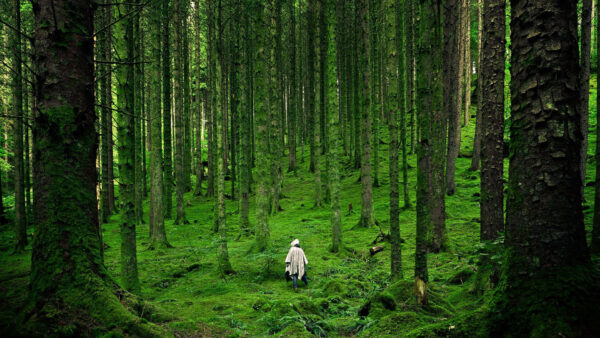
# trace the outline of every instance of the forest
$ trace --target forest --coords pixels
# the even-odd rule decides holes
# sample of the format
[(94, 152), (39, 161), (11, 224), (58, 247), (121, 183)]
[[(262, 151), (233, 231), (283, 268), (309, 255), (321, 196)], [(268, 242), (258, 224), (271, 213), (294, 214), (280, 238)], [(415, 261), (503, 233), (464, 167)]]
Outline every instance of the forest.
[(600, 337), (600, 125), (598, 81), (600, 66), (600, 3), (591, 0), (0, 0), (0, 335), (4, 337), (414, 337)]

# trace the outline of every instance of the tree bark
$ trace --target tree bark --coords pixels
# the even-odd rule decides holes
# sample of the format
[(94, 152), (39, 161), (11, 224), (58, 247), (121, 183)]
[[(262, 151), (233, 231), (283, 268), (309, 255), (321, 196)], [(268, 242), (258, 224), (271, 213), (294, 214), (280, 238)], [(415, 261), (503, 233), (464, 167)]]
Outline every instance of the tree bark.
[(177, 210), (174, 224), (188, 224), (185, 213), (185, 208), (183, 196), (186, 188), (186, 183), (184, 167), (185, 137), (185, 112), (183, 107), (185, 98), (184, 90), (183, 58), (184, 56), (183, 49), (187, 48), (182, 45), (183, 41), (184, 7), (183, 0), (174, 0), (174, 16), (173, 20), (174, 30), (174, 41), (175, 51), (173, 72), (174, 80), (174, 107), (175, 135), (175, 170), (176, 192), (176, 204)]
[(586, 170), (588, 142), (589, 115), (590, 77), (591, 38), (592, 24), (592, 0), (583, 0), (582, 8), (581, 29), (581, 49), (580, 64), (581, 68), (580, 85), (580, 111), (582, 139), (580, 154), (581, 183), (580, 187), (583, 201), (585, 201), (584, 190), (586, 182)]
[[(512, 104), (509, 178), (507, 199), (506, 240), (507, 252), (503, 266), (502, 285), (510, 285), (496, 294), (490, 320), (490, 336), (549, 336), (559, 332), (574, 336), (592, 336), (600, 330), (600, 323), (589, 313), (595, 313), (600, 295), (598, 284), (598, 273), (590, 264), (590, 257), (586, 242), (582, 211), (580, 166), (581, 128), (577, 31), (577, 3), (555, 0), (511, 1), (511, 92)], [(523, 309), (537, 315), (523, 316)], [(547, 304), (564, 304), (558, 308)], [(549, 322), (539, 318), (553, 318)], [(568, 284), (562, 281), (568, 275)]]
[[(591, 252), (596, 254), (600, 252), (600, 184), (595, 184), (594, 187), (595, 192), (594, 203), (593, 224), (591, 246)], [(596, 148), (595, 153), (596, 159), (600, 159), (600, 114), (596, 114)], [(595, 15), (597, 35), (600, 30), (600, 1), (596, 1)], [(600, 182), (600, 161), (596, 160), (595, 162), (596, 170), (596, 178), (595, 182)], [(600, 55), (600, 39), (596, 38), (596, 46), (597, 55)], [(597, 69), (600, 69), (600, 58), (595, 59), (597, 63), (596, 65)], [(600, 107), (600, 95), (597, 95), (597, 107)]]
[[(25, 204), (24, 185), (23, 137), (23, 100), (22, 57), (21, 34), (13, 31), (10, 36), (11, 40), (12, 57), (14, 74), (12, 78), (13, 102), (14, 111), (13, 128), (14, 175), (15, 213), (14, 221), (15, 241), (14, 248), (15, 252), (22, 252), (27, 244)], [(14, 27), (20, 31), (21, 29), (21, 8), (19, 0), (12, 0), (12, 7), (14, 18)]]
[(482, 86), (483, 86), (481, 74), (482, 39), (483, 25), (483, 11), (482, 0), (478, 0), (478, 48), (477, 71), (477, 101), (476, 124), (472, 158), (471, 165), (469, 170), (474, 171), (479, 170), (481, 151), (481, 119), (482, 97)]
[(360, 111), (362, 123), (361, 133), (362, 143), (361, 178), (361, 188), (362, 204), (361, 215), (358, 226), (362, 227), (370, 227), (375, 224), (373, 201), (373, 189), (371, 169), (371, 131), (372, 133), (370, 105), (371, 99), (369, 92), (369, 88), (371, 76), (369, 64), (369, 50), (368, 27), (367, 15), (368, 11), (368, 0), (356, 0), (356, 13), (358, 20), (358, 32), (357, 36), (358, 40), (358, 65), (357, 70), (360, 74), (358, 83), (360, 87)]
[(481, 181), (480, 214), (481, 223), (480, 232), (480, 240), (492, 240), (498, 238), (498, 233), (503, 231), (504, 227), (503, 200), (503, 153), (504, 123), (504, 89), (505, 67), (505, 0), (485, 0), (484, 9), (484, 19), (486, 24), (483, 28), (481, 62), (480, 67), (482, 104), (481, 109)]
[(171, 74), (170, 31), (170, 24), (172, 17), (170, 10), (170, 0), (162, 1), (162, 64), (163, 70), (162, 74), (163, 78), (162, 84), (163, 92), (163, 149), (164, 154), (163, 163), (164, 172), (163, 209), (165, 219), (172, 219), (172, 198), (173, 176), (172, 146), (171, 129), (171, 108), (172, 98), (171, 94), (172, 82)]

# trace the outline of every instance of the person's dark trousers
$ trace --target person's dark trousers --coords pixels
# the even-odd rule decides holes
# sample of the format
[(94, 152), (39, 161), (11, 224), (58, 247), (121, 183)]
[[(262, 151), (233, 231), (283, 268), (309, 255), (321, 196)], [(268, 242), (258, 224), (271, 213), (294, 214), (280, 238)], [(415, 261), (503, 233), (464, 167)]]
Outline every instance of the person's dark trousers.
[[(297, 284), (298, 274), (294, 274), (292, 276), (294, 290), (295, 289), (297, 288)], [(308, 286), (307, 274), (305, 273), (302, 278), (302, 281), (304, 281), (306, 286)]]

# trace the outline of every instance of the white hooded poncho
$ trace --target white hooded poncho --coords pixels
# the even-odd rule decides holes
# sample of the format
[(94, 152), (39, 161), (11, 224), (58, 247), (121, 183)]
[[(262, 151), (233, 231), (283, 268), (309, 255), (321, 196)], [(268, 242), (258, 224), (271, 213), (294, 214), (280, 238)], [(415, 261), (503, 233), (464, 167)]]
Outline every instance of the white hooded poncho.
[(294, 246), (300, 242), (296, 239), (291, 243), (291, 247), (289, 251), (285, 261), (286, 265), (286, 272), (288, 272), (290, 276), (297, 274), (299, 279), (303, 277), (305, 273), (305, 266), (308, 262), (305, 255), (303, 251), (300, 247)]

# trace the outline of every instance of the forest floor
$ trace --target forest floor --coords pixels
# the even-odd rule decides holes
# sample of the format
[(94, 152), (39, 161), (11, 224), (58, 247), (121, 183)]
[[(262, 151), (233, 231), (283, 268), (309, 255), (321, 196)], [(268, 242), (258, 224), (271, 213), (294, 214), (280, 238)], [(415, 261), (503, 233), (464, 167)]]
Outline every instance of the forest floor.
[[(148, 250), (148, 224), (137, 227), (138, 265), (143, 298), (175, 315), (177, 320), (162, 325), (176, 336), (259, 336), (273, 334), (284, 336), (387, 336), (477, 335), (479, 328), (475, 320), (464, 320), (484, 312), (492, 292), (478, 295), (473, 286), (479, 251), (479, 173), (469, 171), (475, 122), (473, 117), (471, 123), (463, 129), (461, 152), (456, 164), (456, 194), (446, 198), (447, 226), (451, 250), (447, 252), (428, 254), (430, 305), (421, 309), (414, 305), (413, 282), (416, 214), (415, 209), (416, 155), (409, 155), (409, 185), (412, 208), (400, 212), (404, 280), (390, 284), (390, 244), (383, 241), (384, 251), (372, 256), (368, 253), (380, 231), (377, 226), (368, 229), (354, 228), (360, 216), (360, 192), (359, 171), (350, 169), (346, 159), (342, 164), (341, 201), (344, 245), (349, 249), (336, 254), (328, 252), (331, 241), (330, 211), (328, 207), (314, 208), (314, 177), (308, 171), (308, 147), (299, 163), (298, 176), (285, 172), (281, 204), (283, 211), (269, 218), (271, 248), (267, 252), (258, 254), (248, 253), (254, 238), (241, 236), (239, 225), (238, 202), (227, 200), (228, 243), (230, 259), (236, 274), (223, 277), (216, 271), (217, 237), (212, 231), (212, 199), (185, 194), (188, 225), (173, 225), (173, 220), (166, 221), (167, 236), (174, 249)], [(13, 232), (8, 225), (0, 230), (0, 331), (5, 332), (25, 300), (29, 278), (31, 244), (23, 254), (12, 255)], [(374, 188), (375, 217), (385, 233), (389, 233), (389, 190), (387, 130), (382, 127), (379, 154), (379, 187)], [(309, 287), (299, 282), (299, 292), (294, 293), (291, 283), (284, 280), (284, 260), (291, 240), (299, 239), (309, 261), (308, 269)], [(105, 251), (105, 264), (111, 275), (118, 281), (120, 277), (120, 253), (119, 216), (115, 215), (108, 224), (103, 225), (103, 238), (108, 247)], [(592, 79), (589, 158), (586, 183), (594, 180), (595, 120), (595, 83)], [(591, 231), (594, 187), (591, 183), (586, 189), (585, 221), (588, 238)], [(251, 224), (255, 224), (254, 201), (251, 197)], [(354, 214), (347, 213), (350, 202), (354, 207)], [(148, 200), (144, 204), (147, 224)], [(284, 172), (287, 167), (286, 158), (282, 158)], [(508, 176), (508, 161), (505, 161), (505, 175)], [(230, 180), (225, 187), (230, 194)]]

